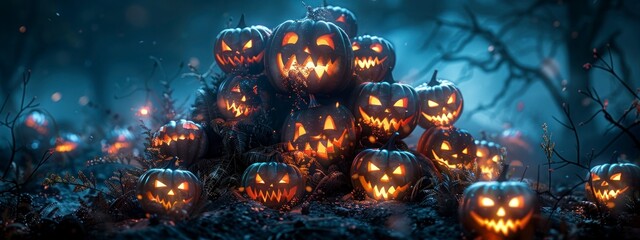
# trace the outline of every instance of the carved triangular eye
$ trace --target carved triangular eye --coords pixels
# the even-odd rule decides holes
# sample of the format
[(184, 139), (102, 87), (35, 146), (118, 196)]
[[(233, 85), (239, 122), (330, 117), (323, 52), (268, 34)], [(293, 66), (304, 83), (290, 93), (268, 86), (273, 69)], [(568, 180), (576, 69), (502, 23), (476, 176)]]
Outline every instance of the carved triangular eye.
[(285, 174), (281, 180), (280, 179), (279, 183), (283, 183), (285, 184), (289, 183), (290, 179), (289, 181), (289, 175), (287, 174)]
[(296, 44), (298, 40), (298, 36), (296, 33), (292, 32), (287, 32), (284, 37), (282, 42), (282, 46), (289, 44)]
[(370, 95), (369, 98), (369, 105), (379, 106), (382, 105), (380, 100), (376, 97), (372, 95)]
[(591, 177), (592, 181), (596, 181), (601, 180), (599, 176), (597, 174), (593, 173), (591, 173)]
[(344, 22), (342, 23), (346, 22), (345, 15), (343, 14), (334, 21), (339, 22)]
[(447, 101), (447, 104), (451, 104), (455, 102), (455, 101), (456, 96), (454, 92), (453, 94), (451, 94)]
[(176, 188), (183, 190), (188, 190), (189, 188), (188, 184), (187, 182), (183, 182)]
[(324, 130), (332, 130), (336, 129), (336, 128), (333, 118), (331, 116), (327, 116), (327, 117), (326, 121), (325, 119)]
[(480, 206), (486, 207), (490, 207), (495, 205), (495, 203), (491, 198), (485, 197), (481, 197), (479, 202)]
[(500, 155), (494, 155), (491, 160), (494, 162), (498, 162), (500, 157), (498, 156)]
[(352, 45), (352, 50), (355, 51), (359, 50), (360, 49), (360, 45), (356, 42), (355, 41)]
[(374, 171), (379, 171), (380, 169), (374, 164), (370, 162), (368, 164), (368, 170), (369, 172)]
[(233, 92), (237, 92), (237, 93), (241, 92), (239, 84), (235, 85), (234, 87), (232, 87), (231, 91)]
[(166, 187), (166, 184), (165, 184), (158, 180), (156, 180), (155, 183), (155, 187), (157, 188)]
[(332, 49), (335, 49), (334, 43), (332, 38), (333, 36), (333, 34), (326, 34), (317, 38), (316, 43), (319, 46), (328, 46)]
[(621, 180), (621, 173), (615, 173), (617, 174), (612, 175), (610, 179), (614, 181), (617, 181)]
[(232, 51), (230, 47), (228, 45), (223, 39), (221, 42), (221, 45), (222, 51)]
[(403, 98), (399, 100), (394, 103), (394, 107), (403, 107), (403, 108), (407, 106), (408, 99), (407, 98)]
[(523, 206), (524, 200), (522, 196), (518, 196), (520, 197), (515, 197), (510, 200), (508, 204), (509, 206), (510, 207), (515, 208), (519, 208)]
[(378, 43), (373, 43), (375, 44), (372, 44), (370, 48), (374, 51), (378, 53), (382, 52), (383, 47), (382, 46), (382, 45)]
[(468, 149), (466, 148), (465, 147), (462, 151), (463, 154), (468, 154)]
[(483, 152), (479, 150), (478, 150), (476, 154), (476, 156), (480, 158), (484, 156)]
[(441, 150), (451, 150), (451, 146), (450, 146), (449, 142), (445, 141), (443, 143), (442, 141), (441, 148), (440, 146)]
[(256, 178), (254, 179), (256, 179), (256, 183), (260, 184), (264, 184), (265, 183), (261, 176), (258, 174), (256, 174)]
[(306, 130), (303, 125), (302, 123), (295, 123), (295, 128), (293, 141), (296, 141), (299, 137), (304, 135), (306, 134)]
[(249, 40), (243, 47), (243, 51), (247, 49), (253, 48), (252, 47), (252, 40)]
[(436, 107), (440, 105), (436, 102), (431, 100), (428, 100), (428, 106), (431, 107)]
[(402, 166), (398, 166), (393, 172), (393, 174), (400, 175), (402, 175), (404, 171), (403, 170)]

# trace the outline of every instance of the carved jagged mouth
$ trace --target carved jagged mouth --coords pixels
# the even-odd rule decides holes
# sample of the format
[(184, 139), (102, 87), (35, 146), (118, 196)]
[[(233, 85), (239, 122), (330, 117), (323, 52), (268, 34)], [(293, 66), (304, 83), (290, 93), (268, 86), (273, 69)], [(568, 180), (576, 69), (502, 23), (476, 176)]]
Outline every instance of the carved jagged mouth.
[(233, 101), (226, 100), (226, 109), (231, 112), (237, 117), (244, 115), (244, 116), (248, 116), (252, 113), (257, 110), (257, 107), (249, 106), (245, 104), (237, 104)]
[(170, 146), (172, 142), (176, 142), (182, 140), (195, 140), (196, 136), (192, 133), (190, 133), (187, 135), (183, 134), (170, 136), (168, 134), (164, 134), (153, 139), (153, 146), (160, 146), (165, 144), (168, 146)]
[(220, 54), (216, 54), (216, 58), (217, 58), (219, 62), (223, 63), (223, 65), (227, 65), (230, 64), (234, 67), (239, 66), (241, 66), (245, 64), (251, 64), (260, 62), (262, 59), (264, 54), (264, 50), (258, 54), (252, 57), (245, 57), (241, 55), (229, 56), (221, 56)]
[(524, 228), (528, 223), (534, 211), (531, 211), (524, 217), (520, 219), (505, 219), (507, 220), (501, 218), (497, 220), (493, 219), (485, 219), (481, 217), (473, 211), (471, 211), (470, 214), (475, 221), (482, 226), (497, 233), (501, 233), (505, 236), (508, 236), (510, 232), (515, 232), (519, 230)]
[(293, 200), (297, 191), (297, 185), (288, 190), (284, 189), (278, 189), (264, 190), (266, 191), (260, 190), (255, 190), (250, 187), (246, 187), (246, 192), (251, 199), (263, 202), (267, 202), (268, 201), (272, 202), (274, 201), (278, 203), (282, 201), (287, 202)]
[(403, 126), (408, 124), (413, 118), (413, 115), (403, 120), (398, 120), (394, 118), (390, 119), (386, 117), (382, 119), (373, 117), (368, 115), (360, 106), (359, 110), (365, 124), (369, 125), (371, 127), (382, 129), (386, 132), (394, 132), (399, 130)]
[(401, 186), (395, 186), (387, 187), (383, 186), (379, 187), (378, 185), (373, 185), (362, 176), (359, 176), (359, 180), (364, 189), (369, 193), (372, 194), (374, 199), (379, 200), (385, 200), (396, 199), (399, 193), (405, 192), (408, 188), (409, 184)]
[(481, 174), (485, 179), (493, 179), (494, 172), (494, 168), (486, 166), (479, 166)]
[[(313, 155), (315, 152), (315, 156), (321, 159), (329, 159), (329, 155), (336, 153), (336, 149), (339, 149), (343, 147), (343, 143), (344, 139), (347, 134), (347, 129), (344, 129), (340, 137), (339, 138), (329, 139), (325, 141), (320, 138), (322, 137), (316, 136), (318, 137), (311, 137), (320, 139), (316, 142), (306, 142), (303, 150), (298, 148), (300, 147), (296, 144), (295, 148), (290, 140), (287, 147), (289, 151), (302, 151), (308, 155)], [(294, 142), (298, 139), (294, 138), (293, 140)], [(312, 146), (316, 146), (315, 150)]]
[(284, 77), (288, 77), (292, 74), (301, 74), (307, 80), (311, 74), (311, 73), (315, 73), (319, 81), (325, 73), (329, 76), (334, 75), (339, 68), (339, 60), (327, 60), (320, 57), (315, 62), (311, 56), (309, 56), (301, 63), (298, 62), (295, 54), (289, 57), (286, 63), (283, 61), (281, 53), (277, 53), (277, 63), (281, 73)]
[(385, 57), (380, 60), (379, 61), (378, 57), (372, 58), (374, 57), (369, 56), (368, 58), (366, 57), (361, 58), (359, 57), (355, 57), (355, 66), (360, 68), (363, 69), (367, 69), (372, 68), (383, 63), (387, 58), (388, 57)]
[(423, 112), (421, 112), (422, 116), (426, 119), (431, 122), (438, 123), (441, 125), (446, 125), (450, 124), (451, 121), (458, 116), (458, 111), (452, 111), (454, 112), (444, 113), (440, 114), (442, 115), (431, 116)]
[[(164, 207), (167, 210), (171, 209), (171, 208), (176, 206), (180, 201), (178, 200), (173, 201), (166, 199), (168, 200), (166, 200), (161, 197), (157, 195), (154, 196), (151, 192), (147, 192), (147, 197), (150, 201), (158, 203)], [(187, 203), (191, 202), (192, 198), (188, 199), (185, 199), (181, 201), (185, 204), (189, 204)]]
[(610, 200), (615, 200), (618, 196), (620, 194), (625, 192), (628, 188), (629, 187), (624, 187), (626, 188), (616, 190), (612, 190), (612, 189), (607, 191), (606, 189), (602, 191), (597, 189), (594, 190), (596, 198), (602, 201), (607, 202)]

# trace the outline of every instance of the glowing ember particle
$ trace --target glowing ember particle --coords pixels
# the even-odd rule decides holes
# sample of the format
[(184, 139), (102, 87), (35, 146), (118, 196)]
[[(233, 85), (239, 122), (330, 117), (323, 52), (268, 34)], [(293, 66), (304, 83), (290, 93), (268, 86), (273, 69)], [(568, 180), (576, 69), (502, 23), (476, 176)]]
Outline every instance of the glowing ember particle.
[(60, 92), (57, 92), (53, 93), (51, 97), (52, 101), (56, 102), (60, 101), (62, 96)]

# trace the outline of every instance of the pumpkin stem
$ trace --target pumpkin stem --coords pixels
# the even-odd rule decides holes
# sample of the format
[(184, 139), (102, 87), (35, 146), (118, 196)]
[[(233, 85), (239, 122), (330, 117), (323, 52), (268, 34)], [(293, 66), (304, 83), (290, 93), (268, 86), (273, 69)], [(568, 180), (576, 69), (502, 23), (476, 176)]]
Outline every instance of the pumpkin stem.
[(164, 168), (165, 169), (175, 169), (176, 166), (177, 168), (177, 161), (180, 159), (176, 156), (174, 156)]
[(399, 135), (399, 133), (398, 132), (394, 132), (391, 136), (389, 140), (387, 142), (381, 149), (384, 149), (390, 151), (394, 151), (398, 150), (397, 146), (396, 145), (396, 139)]
[(309, 109), (312, 108), (318, 107), (321, 105), (319, 104), (318, 104), (316, 100), (314, 95), (312, 94), (310, 94), (309, 97), (309, 103), (308, 107)]
[(237, 26), (237, 28), (244, 28), (246, 27), (245, 18), (244, 14), (242, 14)]
[(437, 78), (437, 72), (439, 71), (435, 70), (434, 71), (434, 72), (430, 81), (428, 84), (428, 86), (434, 86), (439, 85), (439, 81), (438, 83), (436, 76)]
[(498, 182), (502, 182), (507, 181), (507, 173), (509, 168), (509, 164), (502, 164), (502, 168), (503, 167), (498, 178), (497, 179)]
[(327, 7), (328, 5), (327, 0), (323, 0), (323, 7)]

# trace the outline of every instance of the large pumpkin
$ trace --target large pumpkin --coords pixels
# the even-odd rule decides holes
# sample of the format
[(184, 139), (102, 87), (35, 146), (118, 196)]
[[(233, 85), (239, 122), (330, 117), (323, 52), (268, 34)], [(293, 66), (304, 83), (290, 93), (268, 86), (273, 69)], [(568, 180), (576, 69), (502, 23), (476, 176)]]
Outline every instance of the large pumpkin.
[(350, 111), (346, 108), (338, 103), (334, 105), (324, 106), (317, 105), (313, 97), (308, 109), (300, 110), (293, 113), (288, 117), (283, 128), (282, 135), (282, 141), (285, 142), (289, 151), (301, 151), (310, 156), (316, 157), (321, 165), (327, 167), (340, 161), (347, 159), (352, 156), (357, 138), (357, 132), (355, 126), (355, 120)]
[(363, 191), (370, 197), (377, 200), (400, 200), (411, 193), (414, 183), (421, 177), (422, 172), (419, 160), (414, 154), (408, 151), (399, 150), (396, 146), (394, 137), (399, 134), (396, 133), (382, 148), (376, 149), (366, 149), (358, 154), (354, 160), (350, 171), (352, 183), (355, 188)]
[(479, 174), (478, 178), (484, 181), (488, 181), (495, 180), (498, 176), (500, 172), (501, 167), (504, 163), (504, 157), (506, 156), (506, 152), (501, 145), (493, 142), (484, 139), (480, 140), (475, 140), (474, 142), (477, 148), (476, 153), (476, 161)]
[(305, 186), (306, 180), (297, 167), (282, 163), (270, 162), (266, 163), (255, 163), (249, 166), (245, 171), (242, 178), (242, 185), (243, 189), (250, 198), (261, 203), (266, 206), (272, 208), (282, 208), (288, 206), (294, 205), (300, 201), (306, 191)]
[(465, 189), (459, 208), (459, 218), (462, 224), (463, 229), (475, 237), (482, 239), (528, 239), (533, 238), (533, 233), (535, 224), (532, 218), (537, 211), (537, 195), (524, 182), (508, 181), (501, 181), (479, 182), (473, 184)]
[(417, 148), (418, 152), (422, 153), (437, 164), (453, 169), (464, 169), (474, 171), (476, 170), (476, 151), (477, 151), (473, 136), (467, 130), (456, 128), (434, 127), (424, 132), (419, 140)]
[(427, 129), (437, 126), (452, 126), (459, 118), (462, 112), (464, 103), (462, 95), (459, 89), (452, 82), (445, 80), (436, 80), (437, 71), (435, 71), (429, 83), (419, 85), (416, 89), (420, 98), (421, 104), (419, 125), (424, 128)]
[(639, 197), (640, 183), (640, 166), (632, 163), (614, 163), (610, 164), (604, 164), (593, 167), (590, 171), (590, 176), (591, 183), (587, 182), (585, 186), (587, 198), (612, 210), (624, 210), (628, 202)]
[(247, 27), (244, 21), (244, 16), (243, 14), (237, 27), (233, 28), (225, 29), (218, 34), (214, 47), (214, 53), (217, 64), (225, 73), (242, 72), (253, 74), (263, 73), (264, 65), (263, 57), (268, 40), (271, 34), (271, 30), (261, 25)]
[(311, 13), (316, 18), (319, 20), (323, 20), (328, 22), (332, 22), (343, 30), (344, 30), (347, 35), (352, 38), (357, 35), (357, 20), (354, 14), (349, 10), (345, 8), (337, 6), (328, 6), (324, 5), (326, 6), (314, 8)]
[(352, 42), (352, 49), (354, 53), (354, 74), (358, 84), (365, 82), (379, 82), (385, 79), (392, 71), (395, 65), (396, 59), (395, 51), (392, 44), (385, 39), (377, 36), (364, 35), (362, 36), (355, 37)]
[(217, 95), (217, 104), (219, 112), (229, 121), (238, 120), (246, 118), (260, 109), (262, 105), (261, 92), (258, 85), (258, 79), (246, 76), (229, 76), (219, 87)]
[(308, 19), (295, 21), (289, 20), (284, 22), (275, 28), (267, 51), (266, 65), (267, 73), (272, 84), (277, 90), (286, 93), (292, 91), (303, 90), (311, 94), (317, 94), (330, 95), (342, 90), (349, 85), (352, 73), (353, 55), (350, 41), (346, 33), (333, 23)]
[(156, 132), (155, 132), (151, 143), (152, 147), (159, 149), (160, 154), (169, 157), (178, 157), (182, 165), (188, 167), (205, 154), (207, 147), (207, 138), (204, 131), (200, 125), (188, 120), (182, 119), (177, 121), (171, 121), (163, 126)]
[(149, 213), (177, 217), (184, 217), (191, 213), (194, 207), (200, 199), (202, 195), (202, 184), (196, 176), (192, 172), (184, 170), (175, 170), (168, 168), (157, 168), (150, 169), (140, 176), (137, 183), (137, 197), (143, 209)]
[(367, 139), (370, 143), (386, 143), (395, 132), (399, 133), (399, 139), (405, 138), (413, 131), (417, 124), (419, 105), (418, 97), (416, 91), (410, 86), (405, 84), (384, 82), (372, 83), (371, 82), (362, 84), (355, 90), (353, 104), (351, 109), (355, 116), (357, 122), (362, 128), (362, 137)]

